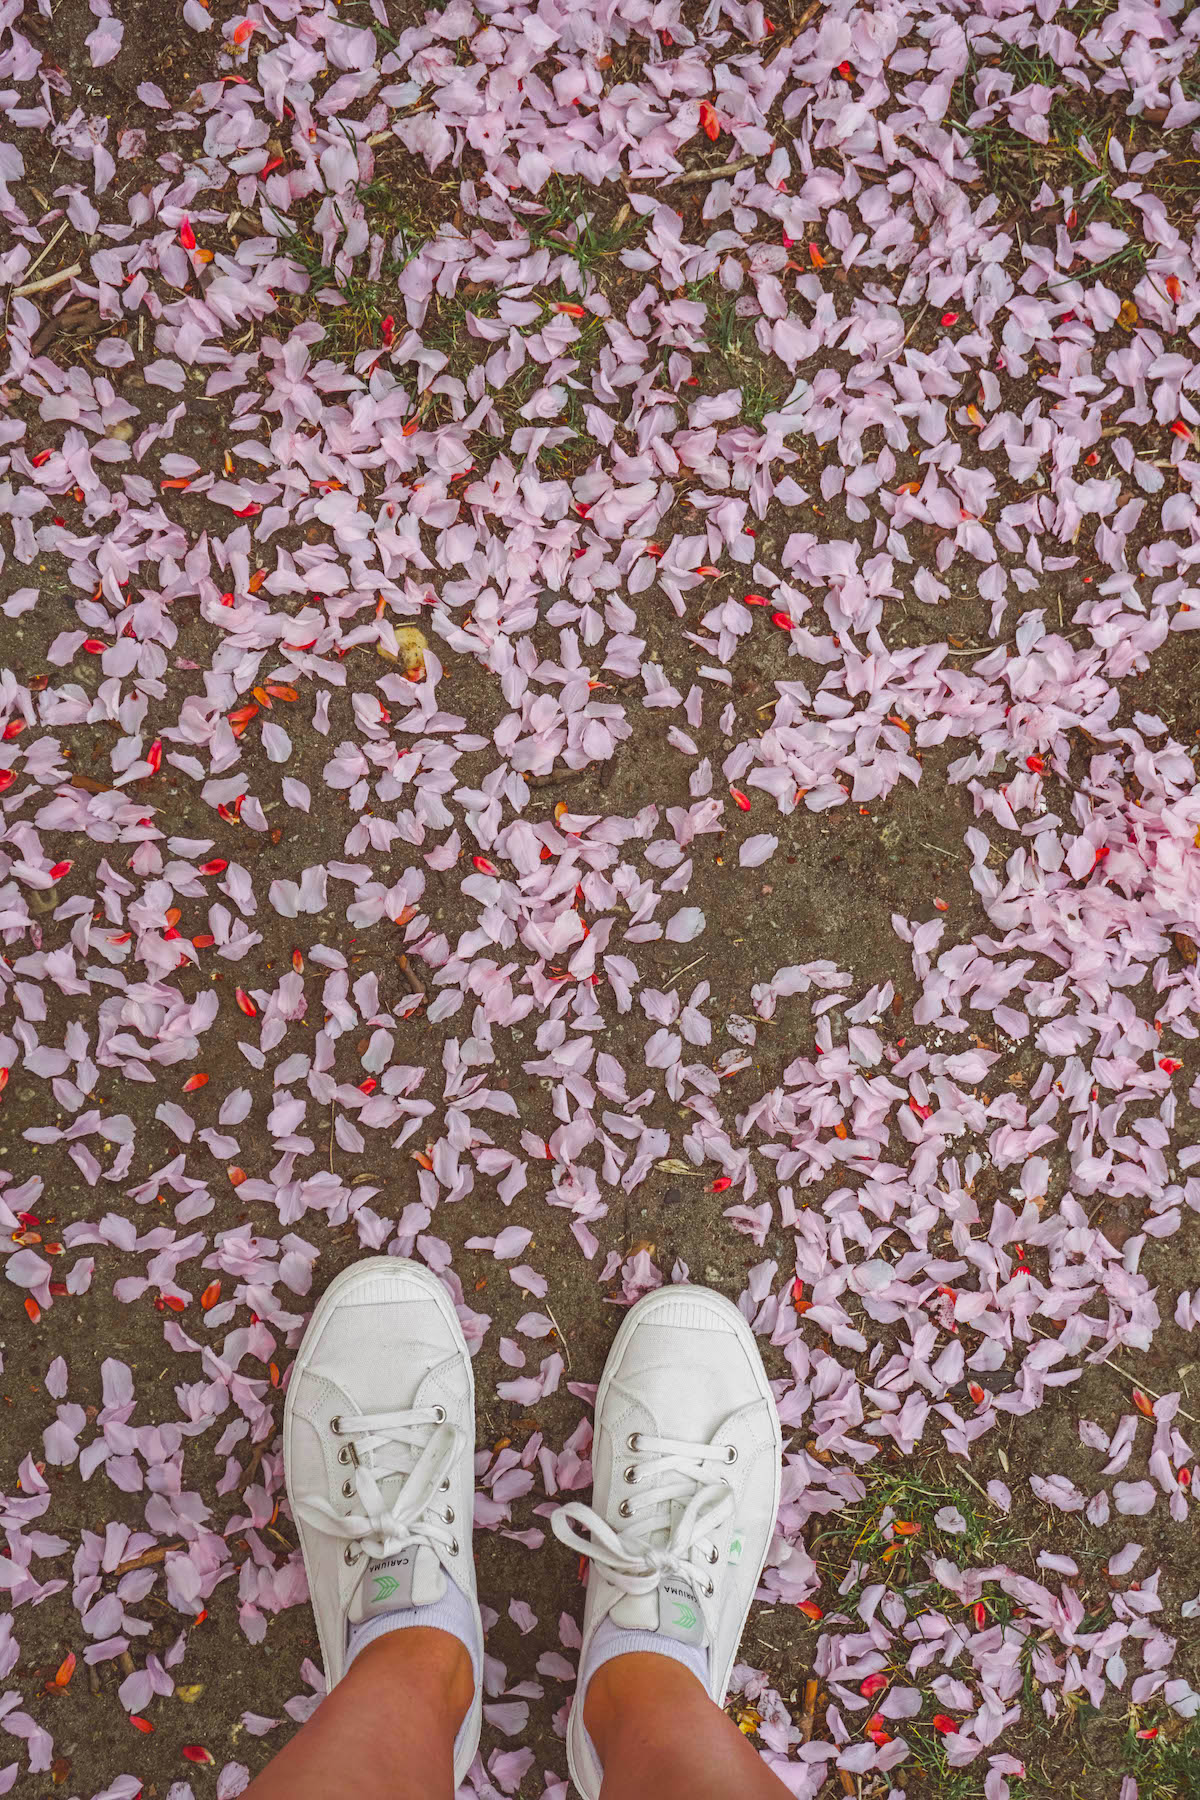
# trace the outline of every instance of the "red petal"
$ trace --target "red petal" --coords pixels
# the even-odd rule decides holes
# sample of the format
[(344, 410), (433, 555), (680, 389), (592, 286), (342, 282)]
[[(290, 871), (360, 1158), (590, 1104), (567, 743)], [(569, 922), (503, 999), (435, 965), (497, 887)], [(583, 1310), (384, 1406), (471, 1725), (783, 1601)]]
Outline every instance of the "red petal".
[(201, 1296), (201, 1306), (204, 1311), (210, 1310), (219, 1300), (221, 1292), (221, 1284), (220, 1280), (215, 1280), (206, 1287)]
[(145, 1734), (151, 1734), (154, 1730), (153, 1725), (146, 1719), (138, 1715), (130, 1715), (130, 1723), (139, 1731)]
[(204, 1073), (196, 1073), (189, 1077), (183, 1085), (182, 1092), (187, 1093), (196, 1091), (208, 1083), (210, 1077)]
[(794, 623), (790, 616), (781, 610), (771, 613), (771, 623), (780, 629), (789, 631), (794, 628)]
[(219, 874), (228, 867), (227, 859), (218, 857), (212, 859), (200, 866), (197, 872), (203, 875)]
[(55, 881), (59, 880), (68, 873), (73, 865), (70, 860), (59, 862), (52, 866), (49, 872), (50, 878)]
[(715, 1179), (711, 1185), (709, 1192), (718, 1193), (725, 1191), (733, 1185), (733, 1178), (727, 1175), (724, 1175)]
[(947, 1715), (939, 1713), (934, 1716), (932, 1722), (934, 1729), (944, 1735), (958, 1733), (959, 1725)]
[(498, 872), (492, 863), (480, 855), (472, 856), (473, 867), (478, 871), (489, 876), (497, 876)]
[(200, 1745), (184, 1745), (181, 1752), (184, 1759), (193, 1763), (213, 1765), (215, 1760), (211, 1753)]
[(806, 1617), (815, 1622), (820, 1620), (823, 1616), (823, 1609), (810, 1599), (797, 1603), (797, 1610), (801, 1611)]
[(883, 1672), (876, 1672), (867, 1676), (860, 1685), (859, 1691), (862, 1696), (869, 1699), (881, 1692), (890, 1684), (888, 1678)]
[(31, 1296), (27, 1296), (24, 1301), (24, 1308), (31, 1322), (36, 1325), (41, 1319), (41, 1309), (36, 1300)]
[(751, 802), (744, 792), (731, 785), (729, 790), (732, 797), (739, 809), (748, 812), (751, 808)]
[(235, 991), (235, 1000), (240, 1010), (248, 1017), (257, 1017), (257, 1006), (240, 986)]

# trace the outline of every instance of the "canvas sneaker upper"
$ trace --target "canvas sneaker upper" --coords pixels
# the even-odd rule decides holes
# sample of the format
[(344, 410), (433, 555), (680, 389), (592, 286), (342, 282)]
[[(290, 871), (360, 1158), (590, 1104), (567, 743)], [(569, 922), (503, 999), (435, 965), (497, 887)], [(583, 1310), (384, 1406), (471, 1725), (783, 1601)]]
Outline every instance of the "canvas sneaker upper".
[[(450, 1296), (437, 1278), (420, 1264), (386, 1256), (360, 1260), (334, 1279), (313, 1313), (291, 1373), (285, 1404), (284, 1455), (289, 1502), (299, 1535), (329, 1687), (343, 1677), (349, 1631), (386, 1612), (442, 1602), (451, 1579), (469, 1599), (479, 1649), (483, 1643), (472, 1550), (474, 1490), (474, 1387), (470, 1357)], [(456, 1779), (461, 1782), (474, 1757), (479, 1731), (479, 1691), (458, 1740)]]
[[(605, 1620), (619, 1629), (652, 1632), (707, 1651), (708, 1689), (716, 1704), (722, 1704), (750, 1605), (772, 1540), (779, 1501), (782, 1445), (778, 1414), (753, 1334), (736, 1306), (708, 1289), (676, 1284), (645, 1296), (629, 1311), (617, 1335), (597, 1393), (593, 1453), (593, 1504), (570, 1502), (553, 1514), (553, 1530), (562, 1542), (590, 1559), (580, 1669), (586, 1671), (590, 1643)], [(576, 1705), (567, 1731), (572, 1778), (587, 1800), (599, 1795), (602, 1772)]]

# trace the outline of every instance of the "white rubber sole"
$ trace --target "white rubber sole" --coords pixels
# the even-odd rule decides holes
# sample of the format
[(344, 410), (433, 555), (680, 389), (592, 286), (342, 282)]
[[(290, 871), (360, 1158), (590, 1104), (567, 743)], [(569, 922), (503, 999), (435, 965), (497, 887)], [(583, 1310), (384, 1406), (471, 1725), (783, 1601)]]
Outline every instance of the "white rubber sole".
[[(775, 1449), (772, 1518), (778, 1518), (782, 1477), (782, 1432), (773, 1395), (754, 1334), (737, 1306), (714, 1290), (691, 1284), (668, 1284), (642, 1297), (629, 1309), (612, 1343), (597, 1392), (593, 1416), (598, 1423), (604, 1408), (612, 1378), (627, 1342), (641, 1325), (652, 1321), (656, 1308), (684, 1297), (693, 1297), (725, 1315), (735, 1327), (742, 1344), (751, 1352), (750, 1360), (757, 1377), (760, 1396), (769, 1403), (774, 1427)], [(599, 1800), (600, 1784), (592, 1785), (590, 1771), (585, 1775), (582, 1766), (582, 1711), (573, 1703), (568, 1723), (567, 1760), (572, 1783), (584, 1800)], [(719, 1691), (709, 1693), (717, 1705), (723, 1707), (745, 1622), (721, 1673)], [(765, 1568), (774, 1531), (768, 1538), (754, 1583), (756, 1591)]]
[[(303, 1541), (290, 1479), (293, 1412), (292, 1395), (307, 1369), (312, 1346), (316, 1344), (324, 1321), (353, 1287), (362, 1280), (403, 1270), (410, 1280), (415, 1279), (437, 1305), (463, 1355), (468, 1374), (472, 1416), (474, 1420), (475, 1392), (472, 1361), (452, 1300), (440, 1280), (426, 1266), (408, 1259), (377, 1255), (355, 1261), (334, 1278), (314, 1308), (289, 1375), (284, 1407), (283, 1444), (285, 1483), (289, 1508), (303, 1549)], [(455, 1763), (455, 1785), (462, 1785), (477, 1753), (481, 1727), (482, 1693), (477, 1687), (470, 1711), (460, 1728)], [(313, 1609), (327, 1682), (331, 1660), (320, 1622)], [(483, 1635), (477, 1597), (471, 1596), (481, 1646)]]

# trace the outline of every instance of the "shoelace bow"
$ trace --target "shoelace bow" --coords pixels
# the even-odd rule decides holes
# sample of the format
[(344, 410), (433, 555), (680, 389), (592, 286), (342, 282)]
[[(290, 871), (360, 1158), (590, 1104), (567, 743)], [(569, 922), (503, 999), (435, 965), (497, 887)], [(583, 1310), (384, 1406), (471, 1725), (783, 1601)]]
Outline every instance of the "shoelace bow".
[[(629, 1523), (617, 1529), (590, 1506), (574, 1501), (563, 1506), (552, 1517), (552, 1529), (563, 1544), (598, 1563), (612, 1584), (631, 1596), (653, 1593), (666, 1576), (686, 1580), (695, 1594), (710, 1640), (715, 1634), (712, 1569), (718, 1558), (715, 1537), (734, 1509), (734, 1494), (726, 1479), (713, 1479), (714, 1470), (737, 1459), (727, 1445), (705, 1445), (635, 1432), (614, 1469), (613, 1494), (622, 1494), (617, 1511)], [(684, 1508), (673, 1517), (681, 1500)]]
[[(344, 1414), (334, 1421), (335, 1433), (350, 1451), (347, 1482), (360, 1508), (345, 1515), (323, 1498), (300, 1501), (299, 1510), (308, 1523), (375, 1559), (392, 1555), (412, 1545), (429, 1545), (443, 1562), (457, 1551), (453, 1511), (444, 1501), (448, 1473), (458, 1453), (460, 1434), (440, 1406), (366, 1415)], [(385, 1502), (380, 1484), (397, 1475), (405, 1479), (391, 1503)]]

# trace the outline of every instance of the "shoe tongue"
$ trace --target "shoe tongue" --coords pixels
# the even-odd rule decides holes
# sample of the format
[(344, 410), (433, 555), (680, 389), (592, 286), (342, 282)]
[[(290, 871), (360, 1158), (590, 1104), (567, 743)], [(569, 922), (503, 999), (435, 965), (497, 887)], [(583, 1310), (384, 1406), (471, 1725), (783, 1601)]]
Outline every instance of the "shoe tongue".
[(435, 1552), (426, 1544), (409, 1547), (388, 1557), (369, 1560), (349, 1609), (350, 1624), (358, 1624), (390, 1611), (433, 1604), (441, 1600), (446, 1592), (447, 1577)]
[(694, 1588), (687, 1580), (669, 1575), (663, 1579), (654, 1593), (639, 1595), (624, 1595), (612, 1609), (610, 1616), (614, 1626), (628, 1630), (656, 1631), (682, 1644), (700, 1646), (706, 1642), (704, 1622)]

